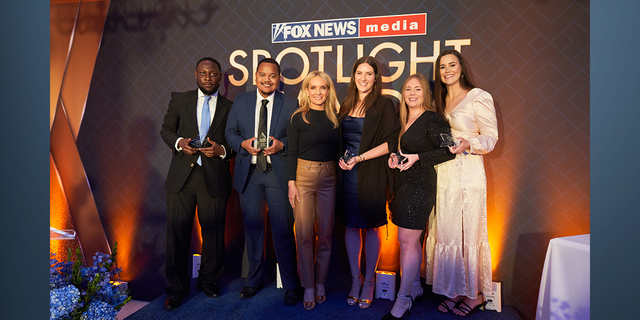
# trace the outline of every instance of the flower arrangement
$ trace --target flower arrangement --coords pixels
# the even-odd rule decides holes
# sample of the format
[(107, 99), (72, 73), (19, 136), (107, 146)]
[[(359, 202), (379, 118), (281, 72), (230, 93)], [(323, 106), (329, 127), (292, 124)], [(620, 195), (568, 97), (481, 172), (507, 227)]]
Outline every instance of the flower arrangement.
[(117, 241), (110, 255), (98, 252), (93, 256), (93, 265), (89, 267), (83, 267), (82, 256), (79, 249), (76, 249), (76, 261), (72, 263), (72, 249), (68, 250), (68, 257), (66, 261), (59, 261), (54, 258), (55, 254), (51, 254), (50, 265), (50, 319), (74, 319), (89, 320), (100, 319), (111, 320), (115, 319), (118, 312), (131, 298), (128, 293), (110, 282), (110, 278), (115, 277), (121, 272), (121, 268), (114, 268), (115, 258), (117, 251)]

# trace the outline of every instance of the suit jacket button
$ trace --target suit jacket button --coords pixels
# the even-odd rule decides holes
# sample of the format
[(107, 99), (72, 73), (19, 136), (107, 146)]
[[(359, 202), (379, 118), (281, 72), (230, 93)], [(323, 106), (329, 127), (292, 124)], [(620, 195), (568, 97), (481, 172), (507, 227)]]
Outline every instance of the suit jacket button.
[(194, 163), (193, 164), (192, 162), (191, 167), (194, 167)]

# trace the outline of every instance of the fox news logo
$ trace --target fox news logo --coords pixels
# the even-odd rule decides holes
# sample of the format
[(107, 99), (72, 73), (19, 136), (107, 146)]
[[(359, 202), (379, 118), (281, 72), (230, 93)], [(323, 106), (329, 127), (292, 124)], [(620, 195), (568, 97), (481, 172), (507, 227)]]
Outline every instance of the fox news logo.
[(426, 13), (419, 14), (399, 15), (373, 17), (354, 18), (308, 21), (302, 22), (276, 23), (272, 24), (272, 43), (342, 39), (418, 35), (422, 35), (426, 34)]

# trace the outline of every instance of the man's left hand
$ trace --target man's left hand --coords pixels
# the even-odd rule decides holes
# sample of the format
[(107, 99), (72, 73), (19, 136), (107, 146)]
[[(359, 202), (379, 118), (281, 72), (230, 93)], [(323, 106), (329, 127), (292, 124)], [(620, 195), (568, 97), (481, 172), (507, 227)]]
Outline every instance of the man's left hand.
[(267, 156), (273, 155), (274, 154), (282, 150), (284, 146), (282, 142), (272, 136), (270, 137), (273, 141), (272, 145), (270, 147), (263, 149), (264, 154)]
[(209, 147), (203, 148), (199, 148), (199, 152), (200, 150), (205, 156), (210, 158), (214, 157), (218, 157), (222, 155), (224, 155), (224, 148), (219, 144), (207, 137), (208, 142), (212, 145)]

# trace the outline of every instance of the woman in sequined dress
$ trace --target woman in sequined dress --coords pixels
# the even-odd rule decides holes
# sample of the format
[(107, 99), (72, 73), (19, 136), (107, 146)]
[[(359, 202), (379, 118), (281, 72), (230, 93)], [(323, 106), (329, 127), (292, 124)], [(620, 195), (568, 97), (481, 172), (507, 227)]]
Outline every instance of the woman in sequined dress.
[(446, 148), (441, 146), (441, 134), (450, 134), (451, 130), (443, 114), (436, 113), (431, 103), (432, 99), (427, 79), (421, 74), (413, 74), (404, 83), (399, 111), (401, 129), (398, 154), (407, 158), (403, 161), (399, 161), (397, 154), (392, 154), (388, 162), (390, 168), (397, 169), (394, 180), (394, 196), (389, 205), (393, 223), (398, 226), (398, 237), (401, 253), (400, 257), (401, 281), (394, 307), (383, 319), (393, 319), (402, 318), (405, 312), (411, 308), (413, 300), (422, 294), (422, 287), (420, 281), (420, 269), (422, 257), (421, 234), (426, 227), (428, 216), (435, 204), (436, 192), (436, 173), (433, 166), (456, 157)]

